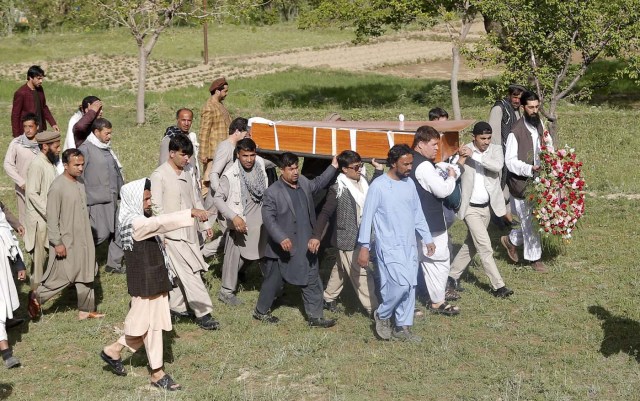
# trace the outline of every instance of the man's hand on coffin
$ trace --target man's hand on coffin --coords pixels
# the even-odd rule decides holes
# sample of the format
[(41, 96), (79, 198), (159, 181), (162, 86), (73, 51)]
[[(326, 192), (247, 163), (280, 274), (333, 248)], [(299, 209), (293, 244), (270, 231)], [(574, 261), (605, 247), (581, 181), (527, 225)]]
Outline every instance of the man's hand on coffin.
[(380, 163), (379, 163), (374, 159), (376, 158), (372, 158), (371, 162), (369, 163), (377, 170), (384, 170), (384, 165)]
[(338, 169), (339, 164), (338, 166), (337, 156), (335, 155), (334, 154), (331, 165), (335, 168)]
[(358, 257), (357, 263), (362, 269), (366, 269), (368, 267), (369, 263), (369, 249), (362, 247), (359, 252)]
[(290, 239), (289, 238), (285, 238), (280, 244), (283, 250), (287, 252), (290, 252), (292, 248), (292, 243)]
[(236, 231), (240, 232), (241, 233), (247, 233), (247, 229), (246, 222), (238, 215), (236, 215), (233, 219), (232, 221)]
[(318, 250), (320, 245), (320, 241), (317, 239), (312, 238), (312, 239), (309, 240), (308, 245), (308, 249), (311, 253), (316, 254)]
[(427, 251), (426, 256), (430, 257), (430, 256), (434, 255), (436, 248), (435, 244), (433, 242), (431, 243), (425, 244), (426, 250)]
[(65, 258), (66, 256), (66, 247), (62, 244), (55, 246), (54, 251), (55, 249), (56, 256), (59, 258)]

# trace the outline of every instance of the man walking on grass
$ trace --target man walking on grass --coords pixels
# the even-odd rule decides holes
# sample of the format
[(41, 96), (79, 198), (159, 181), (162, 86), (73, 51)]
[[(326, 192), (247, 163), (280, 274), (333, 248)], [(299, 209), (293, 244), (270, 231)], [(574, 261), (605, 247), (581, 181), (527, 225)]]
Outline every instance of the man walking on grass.
[(12, 106), (11, 119), (13, 137), (17, 137), (23, 134), (22, 118), (27, 114), (32, 113), (36, 115), (38, 128), (40, 132), (47, 130), (46, 122), (48, 121), (54, 131), (59, 132), (58, 126), (47, 105), (42, 83), (45, 76), (44, 70), (40, 66), (34, 65), (27, 70), (27, 80), (26, 84), (20, 87), (14, 94)]
[[(361, 268), (368, 268), (370, 261), (370, 252), (373, 244), (371, 233), (373, 228), (375, 239), (375, 251), (380, 280), (381, 303), (374, 313), (376, 332), (381, 339), (387, 340), (392, 339), (419, 342), (421, 338), (413, 334), (410, 329), (413, 324), (415, 301), (415, 289), (419, 261), (417, 243), (420, 243), (421, 250), (430, 257), (436, 250), (425, 217), (422, 211), (414, 182), (408, 177), (412, 169), (413, 156), (410, 148), (406, 145), (394, 145), (388, 152), (387, 161), (391, 168), (387, 173), (374, 180), (369, 188), (365, 202), (358, 238), (358, 242), (361, 246), (357, 261)], [(395, 328), (391, 327), (391, 318), (395, 319)], [(416, 241), (417, 234), (420, 240)]]
[(531, 205), (525, 199), (526, 182), (540, 170), (540, 155), (541, 146), (552, 147), (552, 137), (545, 130), (539, 115), (540, 101), (538, 95), (532, 92), (524, 92), (521, 97), (521, 101), (524, 111), (524, 117), (516, 123), (508, 137), (506, 146), (505, 161), (508, 171), (507, 182), (512, 198), (511, 207), (513, 213), (517, 215), (520, 220), (520, 227), (512, 230), (508, 236), (501, 237), (501, 243), (506, 249), (511, 260), (516, 264), (519, 259), (516, 247), (524, 245), (524, 259), (529, 262), (533, 270), (543, 273), (548, 271), (541, 260), (542, 250), (540, 235), (534, 225)]
[(56, 132), (45, 131), (37, 134), (35, 138), (38, 144), (39, 152), (27, 169), (27, 177), (25, 187), (25, 198), (26, 202), (25, 213), (25, 226), (26, 234), (24, 238), (25, 248), (31, 255), (32, 263), (30, 278), (30, 284), (31, 290), (35, 290), (41, 282), (47, 260), (49, 245), (47, 234), (47, 196), (50, 187), (57, 175), (56, 165), (59, 161), (60, 145), (60, 134)]
[(88, 208), (94, 242), (97, 246), (109, 240), (107, 261), (105, 271), (115, 273), (125, 273), (122, 265), (123, 253), (116, 227), (118, 200), (120, 189), (124, 183), (122, 172), (122, 165), (111, 147), (112, 125), (109, 121), (103, 118), (97, 118), (93, 125), (93, 131), (78, 149), (82, 151), (85, 163), (82, 176), (85, 187)]
[(338, 165), (335, 157), (329, 167), (320, 175), (312, 180), (299, 175), (298, 158), (295, 154), (287, 152), (281, 156), (281, 178), (266, 190), (263, 198), (262, 217), (264, 226), (268, 233), (268, 241), (265, 252), (264, 278), (253, 317), (266, 323), (276, 323), (280, 320), (271, 314), (270, 309), (277, 293), (285, 282), (301, 287), (304, 306), (309, 326), (325, 328), (335, 326), (336, 320), (323, 318), (322, 282), (318, 270), (318, 260), (311, 243), (312, 234), (316, 221), (316, 217), (313, 200), (313, 195), (327, 186), (335, 174)]
[(93, 242), (84, 186), (78, 179), (82, 174), (85, 158), (79, 149), (67, 149), (62, 155), (64, 173), (56, 178), (50, 188), (47, 201), (47, 229), (50, 246), (48, 268), (37, 290), (29, 292), (29, 314), (33, 319), (39, 315), (41, 305), (70, 285), (75, 285), (78, 303), (78, 320), (101, 318), (105, 315), (96, 312), (93, 283), (98, 270), (95, 260), (95, 248)]
[[(218, 330), (219, 324), (211, 315), (213, 308), (210, 296), (201, 276), (201, 272), (208, 270), (208, 265), (204, 260), (199, 246), (198, 229), (195, 225), (170, 231), (162, 235), (171, 265), (171, 271), (175, 278), (175, 286), (170, 293), (170, 301), (171, 313), (177, 317), (190, 317), (187, 306), (193, 311), (197, 325), (206, 330)], [(150, 176), (153, 208), (155, 214), (171, 213), (186, 209), (203, 209), (201, 199), (190, 174), (184, 169), (193, 153), (193, 146), (189, 138), (183, 135), (176, 135), (169, 141), (169, 154), (168, 161), (159, 166)], [(212, 237), (212, 230), (208, 222), (201, 222), (200, 229), (206, 231), (208, 236)]]
[(461, 204), (458, 215), (467, 225), (468, 231), (466, 239), (453, 261), (449, 275), (448, 286), (453, 288), (453, 284), (457, 282), (475, 254), (479, 255), (483, 268), (490, 281), (493, 294), (497, 297), (505, 298), (513, 294), (513, 291), (506, 287), (495, 262), (493, 255), (493, 249), (487, 227), (490, 221), (491, 210), (499, 217), (505, 216), (506, 210), (500, 184), (499, 174), (504, 163), (502, 149), (497, 145), (491, 143), (492, 133), (491, 126), (485, 122), (478, 122), (473, 129), (473, 141), (461, 147), (459, 151), (460, 158), (457, 163), (464, 167), (461, 179)]
[(126, 376), (127, 372), (122, 362), (121, 353), (126, 346), (133, 353), (144, 345), (150, 369), (151, 385), (170, 391), (180, 390), (181, 386), (163, 371), (163, 331), (172, 331), (168, 293), (172, 289), (165, 260), (157, 235), (194, 225), (196, 218), (201, 221), (206, 221), (209, 215), (205, 210), (187, 209), (171, 213), (153, 216), (151, 198), (150, 181), (144, 178), (122, 186), (121, 194), (121, 204), (118, 217), (120, 234), (128, 266), (127, 273), (128, 291), (131, 297), (131, 305), (124, 324), (124, 334), (115, 342), (103, 348), (100, 356), (111, 368), (116, 375)]

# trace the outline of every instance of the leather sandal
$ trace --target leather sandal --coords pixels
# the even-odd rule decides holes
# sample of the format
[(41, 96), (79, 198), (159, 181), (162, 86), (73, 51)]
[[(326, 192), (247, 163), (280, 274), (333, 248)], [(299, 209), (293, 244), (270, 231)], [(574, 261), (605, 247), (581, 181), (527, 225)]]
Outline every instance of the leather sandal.
[(99, 313), (94, 311), (92, 312), (87, 312), (89, 313), (85, 316), (82, 316), (82, 318), (79, 314), (78, 320), (95, 319), (100, 319), (105, 317), (105, 314)]
[(165, 374), (162, 378), (155, 382), (151, 382), (151, 385), (157, 388), (159, 388), (163, 389), (167, 391), (175, 391), (180, 390), (182, 389), (181, 385), (177, 384), (168, 374)]
[(109, 365), (114, 373), (115, 374), (119, 376), (126, 376), (127, 374), (124, 366), (122, 362), (121, 358), (117, 359), (114, 359), (108, 356), (103, 350), (100, 354), (101, 359)]
[(429, 309), (433, 312), (432, 313), (445, 315), (448, 316), (454, 316), (459, 314), (460, 313), (460, 309), (456, 306), (454, 306), (446, 302), (443, 302), (440, 306), (436, 308), (431, 305), (429, 305)]

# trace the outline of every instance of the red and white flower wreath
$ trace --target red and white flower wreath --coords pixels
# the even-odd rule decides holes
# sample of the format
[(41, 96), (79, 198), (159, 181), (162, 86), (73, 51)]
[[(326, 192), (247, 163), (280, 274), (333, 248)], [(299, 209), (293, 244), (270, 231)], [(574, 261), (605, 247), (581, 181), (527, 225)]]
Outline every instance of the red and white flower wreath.
[(542, 236), (561, 236), (562, 239), (569, 240), (576, 228), (577, 222), (585, 214), (585, 182), (582, 176), (582, 162), (576, 161), (575, 149), (567, 145), (563, 148), (556, 150), (550, 144), (548, 131), (544, 131), (540, 154), (540, 169), (537, 176), (531, 182), (528, 192), (528, 198), (533, 208), (533, 214), (538, 221)]

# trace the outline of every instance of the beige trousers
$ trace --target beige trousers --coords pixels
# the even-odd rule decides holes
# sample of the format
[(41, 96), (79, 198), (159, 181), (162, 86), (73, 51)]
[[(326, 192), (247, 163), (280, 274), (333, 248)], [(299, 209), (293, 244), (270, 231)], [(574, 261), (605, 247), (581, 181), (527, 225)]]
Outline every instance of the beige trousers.
[(47, 234), (46, 227), (41, 228), (37, 226), (35, 237), (35, 243), (34, 248), (30, 254), (32, 261), (32, 265), (30, 275), (30, 284), (31, 290), (35, 291), (41, 282), (45, 269), (46, 264), (48, 261), (48, 245), (46, 241)]
[(134, 336), (124, 335), (119, 338), (117, 342), (122, 345), (128, 348), (131, 352), (135, 352), (143, 345), (145, 346), (145, 350), (149, 363), (149, 365), (152, 370), (160, 368), (163, 366), (163, 335), (162, 330), (150, 330), (141, 336)]
[(91, 312), (95, 311), (95, 299), (93, 283), (81, 283), (79, 282), (73, 283), (68, 280), (64, 272), (60, 271), (56, 272), (52, 271), (46, 281), (40, 284), (35, 292), (36, 298), (41, 305), (60, 292), (67, 287), (74, 284), (76, 289), (77, 294), (78, 310), (84, 312)]
[(367, 312), (370, 313), (378, 307), (379, 303), (376, 297), (374, 279), (372, 275), (367, 273), (367, 270), (361, 268), (353, 263), (353, 259), (354, 251), (348, 251), (338, 250), (338, 256), (325, 289), (324, 294), (324, 300), (330, 302), (336, 299), (342, 291), (345, 279), (348, 278), (351, 282), (360, 302)]
[(452, 262), (449, 276), (457, 280), (462, 274), (475, 254), (479, 255), (485, 273), (489, 278), (492, 287), (495, 291), (505, 285), (495, 262), (490, 237), (487, 228), (491, 218), (489, 206), (483, 208), (479, 208), (470, 206), (467, 211), (464, 221), (468, 228), (468, 233), (465, 241)]

